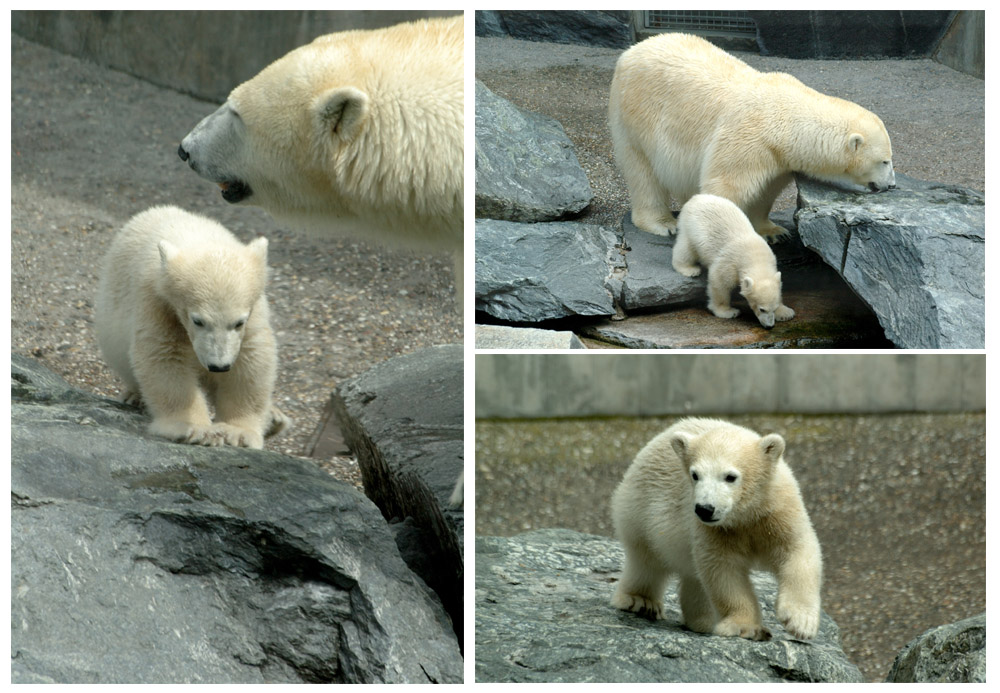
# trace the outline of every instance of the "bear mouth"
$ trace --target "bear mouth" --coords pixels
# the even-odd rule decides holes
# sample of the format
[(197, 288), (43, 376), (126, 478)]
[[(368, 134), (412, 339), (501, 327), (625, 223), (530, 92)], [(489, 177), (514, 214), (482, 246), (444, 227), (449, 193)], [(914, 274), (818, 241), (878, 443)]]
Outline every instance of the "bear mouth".
[(221, 189), (223, 199), (230, 203), (237, 203), (251, 196), (253, 192), (249, 185), (244, 182), (237, 179), (233, 179), (217, 183)]

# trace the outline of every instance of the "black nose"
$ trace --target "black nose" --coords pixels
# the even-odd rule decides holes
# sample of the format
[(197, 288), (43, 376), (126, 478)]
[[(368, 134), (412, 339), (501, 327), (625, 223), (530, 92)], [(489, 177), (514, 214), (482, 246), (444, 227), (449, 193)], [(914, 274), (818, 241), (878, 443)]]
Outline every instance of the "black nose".
[(225, 365), (215, 365), (213, 364), (208, 366), (208, 370), (211, 372), (226, 372), (230, 370), (231, 366), (227, 364)]
[(715, 510), (714, 506), (708, 505), (696, 505), (695, 511), (698, 517), (704, 522), (712, 522), (713, 520)]
[(182, 161), (188, 161), (189, 155), (181, 144), (178, 148), (178, 155)]

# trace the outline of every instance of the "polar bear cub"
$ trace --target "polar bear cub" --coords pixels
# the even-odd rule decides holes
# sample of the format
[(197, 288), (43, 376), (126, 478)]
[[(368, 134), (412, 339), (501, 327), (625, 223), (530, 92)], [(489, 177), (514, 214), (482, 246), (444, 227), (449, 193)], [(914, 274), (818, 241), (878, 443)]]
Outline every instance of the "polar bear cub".
[(735, 202), (748, 217), (757, 232), (772, 238), (788, 232), (767, 218), (776, 197), (792, 181), (793, 171), (852, 190), (882, 191), (895, 186), (890, 138), (880, 118), (857, 104), (817, 92), (785, 73), (762, 73), (698, 36), (677, 33), (659, 35), (640, 42), (619, 56), (613, 77), (609, 102), (609, 120), (615, 158), (625, 178), (632, 204), (632, 220), (639, 229), (658, 234), (674, 234), (677, 225), (669, 204), (672, 195), (680, 205), (699, 192), (719, 195)]
[[(276, 373), (276, 346), (269, 322), (269, 312), (265, 291), (267, 275), (267, 238), (258, 238), (244, 246), (219, 223), (172, 206), (153, 207), (133, 217), (113, 240), (102, 268), (95, 311), (96, 332), (104, 358), (124, 383), (123, 401), (135, 403), (141, 400), (152, 417), (150, 433), (179, 442), (204, 445), (227, 445), (262, 448), (264, 436), (276, 434), (289, 424), (287, 417), (271, 403)], [(209, 406), (215, 406), (214, 424)]]
[(794, 311), (782, 303), (781, 286), (781, 274), (777, 271), (774, 253), (763, 238), (756, 233), (746, 216), (733, 202), (713, 195), (699, 194), (691, 198), (682, 209), (678, 224), (678, 235), (673, 250), (672, 265), (680, 274), (691, 277), (698, 276), (701, 271), (696, 262), (708, 268), (708, 309), (719, 318), (734, 318), (740, 311), (730, 305), (731, 292), (737, 286), (761, 324), (768, 328), (774, 327), (775, 321), (786, 321), (794, 317)]
[(820, 621), (821, 550), (792, 472), (783, 459), (784, 439), (775, 433), (763, 437), (745, 428), (716, 419), (684, 418), (651, 440), (638, 454), (613, 495), (611, 505), (616, 534), (625, 547), (624, 572), (611, 604), (658, 620), (664, 618), (663, 593), (668, 579), (675, 574), (680, 579), (679, 598), (684, 624), (693, 631), (760, 640), (771, 638), (763, 624), (760, 606), (750, 580), (750, 569), (763, 569), (775, 574), (778, 584), (776, 612), (786, 631), (796, 638), (809, 639), (816, 637)]

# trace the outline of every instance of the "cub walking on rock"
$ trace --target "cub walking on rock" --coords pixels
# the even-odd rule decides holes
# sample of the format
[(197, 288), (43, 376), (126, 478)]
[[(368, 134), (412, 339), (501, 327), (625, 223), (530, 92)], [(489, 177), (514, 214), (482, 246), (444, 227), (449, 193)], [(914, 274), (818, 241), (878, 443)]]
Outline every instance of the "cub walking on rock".
[[(265, 287), (267, 276), (267, 238), (258, 238), (244, 246), (227, 230), (215, 221), (172, 207), (154, 207), (134, 216), (111, 243), (102, 269), (95, 311), (96, 334), (106, 361), (124, 382), (123, 401), (134, 403), (142, 402), (152, 417), (150, 433), (182, 443), (262, 448), (264, 437), (278, 433), (290, 423), (283, 413), (271, 403), (276, 373), (276, 345), (270, 326)], [(215, 407), (215, 422), (211, 419), (210, 404)]]
[(612, 497), (612, 514), (616, 533), (625, 548), (625, 566), (611, 605), (655, 619), (664, 619), (663, 593), (668, 579), (675, 574), (680, 578), (679, 598), (684, 624), (693, 631), (758, 640), (770, 639), (770, 632), (763, 625), (760, 606), (750, 580), (750, 569), (762, 569), (774, 573), (778, 581), (777, 616), (792, 637), (808, 639), (816, 637), (820, 622), (821, 550), (792, 472), (782, 458), (786, 443), (778, 433), (762, 437), (750, 430), (716, 419), (690, 418), (679, 421), (648, 443), (638, 454)]
[(702, 273), (698, 263), (708, 268), (708, 308), (717, 318), (734, 318), (740, 311), (730, 305), (731, 291), (737, 286), (761, 324), (768, 329), (777, 321), (786, 321), (794, 317), (794, 311), (783, 304), (781, 293), (781, 274), (777, 271), (774, 253), (764, 239), (756, 233), (745, 215), (733, 202), (713, 195), (701, 194), (692, 197), (682, 209), (678, 224), (678, 236), (673, 249), (672, 264), (675, 270), (685, 276), (693, 277)]

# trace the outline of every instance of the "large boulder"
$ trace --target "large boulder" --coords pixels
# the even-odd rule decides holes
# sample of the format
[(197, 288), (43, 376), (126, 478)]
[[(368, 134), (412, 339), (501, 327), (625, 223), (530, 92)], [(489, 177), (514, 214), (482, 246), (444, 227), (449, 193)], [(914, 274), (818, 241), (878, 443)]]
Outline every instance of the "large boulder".
[(626, 10), (610, 11), (576, 10), (541, 11), (519, 10), (500, 10), (496, 11), (476, 11), (475, 32), (477, 36), (510, 36), (517, 39), (546, 42), (592, 45), (614, 48), (628, 48), (633, 41), (634, 33), (630, 24), (630, 12)]
[(408, 569), (379, 510), (353, 487), (333, 479), (308, 461), (267, 451), (172, 444), (145, 434), (148, 418), (136, 409), (76, 390), (28, 358), (12, 356), (11, 479), (11, 620), (12, 680), (19, 682), (94, 683), (439, 682), (461, 682), (464, 662), (449, 618), (434, 593)]
[(476, 220), (475, 296), (476, 310), (503, 321), (530, 323), (571, 316), (606, 316), (616, 314), (615, 301), (621, 290), (621, 274), (625, 267), (616, 234), (600, 226), (572, 222), (528, 224), (490, 220)]
[(982, 194), (966, 188), (922, 181), (897, 173), (897, 189), (877, 194), (847, 192), (801, 177), (797, 180), (799, 193), (798, 230), (804, 244), (819, 254), (876, 314), (888, 338), (899, 348), (925, 348), (980, 349), (985, 347), (985, 200)]
[(897, 656), (887, 678), (887, 682), (943, 682), (958, 683), (975, 682), (986, 683), (986, 618), (985, 613), (958, 622), (930, 629), (911, 641)]
[(357, 457), (366, 494), (379, 508), (395, 533), (401, 554), (410, 567), (435, 590), (448, 611), (460, 636), (463, 622), (464, 534), (464, 510), (449, 503), (463, 466), (464, 405), (463, 348), (461, 344), (428, 347), (382, 363), (337, 387), (331, 402), (347, 444)]
[(495, 94), (477, 80), (475, 100), (475, 160), (476, 180), (475, 203), (476, 217), (526, 222), (557, 220), (580, 212), (589, 205), (593, 197), (587, 176), (580, 165), (571, 142), (558, 122), (545, 116), (522, 110)]
[(772, 630), (773, 640), (766, 642), (698, 634), (682, 628), (675, 588), (668, 590), (665, 600), (669, 616), (656, 623), (609, 606), (624, 556), (618, 541), (566, 530), (541, 530), (510, 538), (480, 537), (476, 543), (476, 682), (699, 682), (862, 681), (860, 671), (846, 659), (840, 644), (838, 627), (823, 613), (819, 636), (812, 642), (795, 641), (783, 631), (774, 614), (775, 584), (771, 577), (754, 574), (753, 581), (763, 607), (765, 624)]

